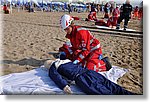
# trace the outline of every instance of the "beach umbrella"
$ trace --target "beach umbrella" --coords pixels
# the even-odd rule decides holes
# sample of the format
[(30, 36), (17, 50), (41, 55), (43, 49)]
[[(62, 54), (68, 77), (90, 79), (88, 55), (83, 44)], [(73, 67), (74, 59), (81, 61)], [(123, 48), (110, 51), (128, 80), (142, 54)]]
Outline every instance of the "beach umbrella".
[(37, 0), (30, 0), (38, 6), (40, 6)]
[(39, 5), (41, 7), (43, 7), (43, 5), (47, 5), (48, 2), (44, 0), (33, 0), (34, 2), (35, 3)]
[(64, 8), (67, 9), (67, 3), (65, 2), (64, 4)]
[(52, 2), (52, 4), (59, 5), (64, 5), (64, 3), (62, 2)]

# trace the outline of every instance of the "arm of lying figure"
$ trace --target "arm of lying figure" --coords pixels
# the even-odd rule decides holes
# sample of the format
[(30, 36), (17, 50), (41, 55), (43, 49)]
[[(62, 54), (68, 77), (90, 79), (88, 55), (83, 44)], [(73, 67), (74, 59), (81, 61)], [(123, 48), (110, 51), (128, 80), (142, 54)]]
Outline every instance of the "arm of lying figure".
[(49, 71), (49, 77), (54, 81), (56, 85), (58, 85), (59, 88), (63, 90), (66, 85), (68, 85), (68, 82), (64, 79), (63, 78), (57, 71), (56, 66), (55, 68), (55, 63), (53, 63), (50, 68)]

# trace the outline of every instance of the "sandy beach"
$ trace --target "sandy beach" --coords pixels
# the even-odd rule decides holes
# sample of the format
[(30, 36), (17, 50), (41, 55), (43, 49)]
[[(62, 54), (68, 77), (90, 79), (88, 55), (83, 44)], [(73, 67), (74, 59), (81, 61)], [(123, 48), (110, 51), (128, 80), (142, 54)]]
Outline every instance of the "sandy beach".
[[(26, 11), (22, 11), (18, 12), (14, 10), (12, 14), (3, 14), (2, 24), (3, 28), (3, 38), (2, 36), (3, 44), (3, 71), (2, 75), (4, 75), (12, 73), (28, 71), (43, 65), (43, 62), (48, 59), (54, 59), (53, 56), (48, 54), (48, 52), (57, 52), (58, 48), (67, 40), (65, 37), (65, 32), (59, 27), (60, 17), (64, 14), (69, 12), (44, 12), (38, 11), (34, 13), (30, 13)], [(91, 32), (101, 43), (104, 55), (109, 57), (112, 64), (118, 66), (129, 69), (129, 71), (122, 77), (118, 80), (118, 84), (128, 90), (133, 92), (143, 94), (143, 39), (135, 37), (133, 38), (119, 36), (115, 36), (111, 34), (108, 34)], [(142, 31), (142, 22), (139, 20), (135, 20), (131, 19), (128, 28), (133, 29), (138, 31)], [(92, 26), (95, 22), (88, 22), (79, 20), (81, 21), (75, 21), (75, 24), (86, 26)], [(78, 13), (74, 12), (70, 15), (85, 19), (89, 13)], [(102, 13), (98, 13), (98, 19), (103, 17)]]

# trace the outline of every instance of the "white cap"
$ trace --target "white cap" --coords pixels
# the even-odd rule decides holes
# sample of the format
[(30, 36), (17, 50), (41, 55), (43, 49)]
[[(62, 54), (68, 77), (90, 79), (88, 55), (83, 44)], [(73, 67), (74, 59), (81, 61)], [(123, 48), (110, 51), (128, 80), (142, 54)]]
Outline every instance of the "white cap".
[(62, 16), (60, 22), (61, 27), (62, 29), (66, 29), (67, 27), (71, 25), (71, 23), (74, 19), (69, 15), (66, 14)]

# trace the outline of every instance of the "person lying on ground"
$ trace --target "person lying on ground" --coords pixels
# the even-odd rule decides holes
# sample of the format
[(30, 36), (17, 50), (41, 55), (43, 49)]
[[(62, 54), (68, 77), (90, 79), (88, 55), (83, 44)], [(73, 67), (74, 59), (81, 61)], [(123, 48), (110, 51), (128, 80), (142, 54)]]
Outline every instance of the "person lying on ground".
[(68, 79), (73, 81), (74, 80), (76, 85), (84, 92), (87, 94), (92, 95), (134, 95), (136, 94), (126, 90), (120, 86), (114, 83), (107, 79), (102, 75), (92, 70), (88, 70), (85, 66), (84, 68), (81, 66), (77, 64), (73, 64), (73, 62), (72, 61), (68, 59), (64, 60), (56, 59), (58, 60), (47, 60), (44, 64), (46, 68), (49, 68), (49, 76), (55, 83), (60, 89), (65, 90), (63, 91), (69, 94), (70, 94), (74, 93), (72, 92), (68, 82), (61, 76), (63, 76)]
[(94, 23), (96, 24), (94, 25), (103, 26), (114, 28), (116, 27), (119, 15), (120, 15), (119, 6), (118, 6), (113, 10), (112, 15), (110, 18), (109, 17), (107, 21), (102, 20), (98, 20)]
[(88, 18), (85, 19), (85, 21), (97, 21), (96, 12), (91, 12), (88, 14)]
[(117, 23), (118, 18), (114, 17), (110, 17), (107, 21), (103, 20), (97, 20), (95, 23), (95, 25), (108, 27), (113, 28), (115, 28)]

